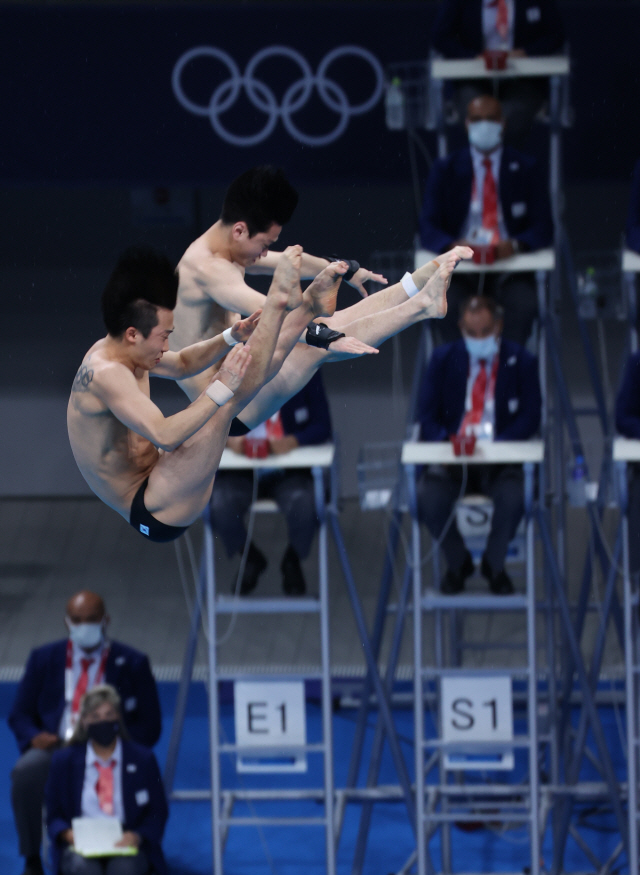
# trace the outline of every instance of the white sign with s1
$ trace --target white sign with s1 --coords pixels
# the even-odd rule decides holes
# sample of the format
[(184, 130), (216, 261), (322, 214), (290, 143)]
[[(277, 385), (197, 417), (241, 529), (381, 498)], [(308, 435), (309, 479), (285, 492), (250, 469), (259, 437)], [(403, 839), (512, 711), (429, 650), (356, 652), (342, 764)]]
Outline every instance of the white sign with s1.
[(462, 744), (459, 749), (445, 753), (446, 768), (457, 769), (512, 769), (514, 764), (512, 748), (505, 745), (504, 751), (494, 749), (485, 753), (482, 749), (482, 742), (509, 742), (513, 740), (512, 682), (510, 676), (484, 676), (470, 675), (458, 677), (442, 677), (441, 682), (441, 737), (444, 742), (466, 743), (470, 746), (466, 752)]

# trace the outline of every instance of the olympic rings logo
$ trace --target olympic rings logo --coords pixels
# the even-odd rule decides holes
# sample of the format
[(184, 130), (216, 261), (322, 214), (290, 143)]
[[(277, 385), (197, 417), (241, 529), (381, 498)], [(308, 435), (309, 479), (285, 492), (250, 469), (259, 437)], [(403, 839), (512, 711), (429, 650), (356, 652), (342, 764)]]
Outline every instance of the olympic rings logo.
[[(378, 103), (383, 92), (384, 74), (380, 61), (369, 51), (356, 45), (346, 45), (334, 49), (324, 56), (315, 75), (308, 61), (297, 50), (284, 46), (271, 46), (258, 51), (249, 62), (243, 75), (235, 61), (225, 52), (217, 47), (205, 46), (196, 47), (184, 53), (175, 64), (172, 75), (172, 87), (177, 100), (188, 111), (199, 116), (208, 117), (213, 129), (221, 139), (232, 145), (246, 147), (257, 145), (269, 137), (280, 119), (291, 137), (304, 145), (318, 147), (334, 142), (343, 134), (351, 117), (366, 113)], [(204, 105), (195, 102), (186, 95), (182, 83), (183, 71), (190, 62), (204, 57), (216, 59), (228, 69), (229, 77), (215, 88), (208, 103)], [(371, 67), (374, 77), (374, 86), (369, 98), (352, 106), (342, 86), (326, 75), (330, 67), (337, 59), (349, 56), (364, 61)], [(232, 107), (243, 89), (254, 107), (267, 116), (264, 127), (252, 135), (237, 135), (223, 126), (221, 116)], [(326, 107), (338, 115), (338, 120), (332, 131), (319, 135), (311, 135), (299, 130), (292, 117), (308, 102), (315, 88)], [(255, 75), (260, 63), (275, 57), (288, 58), (298, 66), (301, 76), (287, 88), (279, 105), (272, 89)]]

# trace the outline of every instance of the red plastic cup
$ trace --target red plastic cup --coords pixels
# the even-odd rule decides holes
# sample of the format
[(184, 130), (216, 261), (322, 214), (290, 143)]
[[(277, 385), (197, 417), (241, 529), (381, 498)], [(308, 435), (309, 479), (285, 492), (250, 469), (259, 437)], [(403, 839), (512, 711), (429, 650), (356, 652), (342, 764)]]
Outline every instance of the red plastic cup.
[(472, 259), (474, 263), (481, 265), (492, 265), (495, 261), (497, 248), (495, 244), (481, 245), (477, 245), (473, 244), (473, 255)]
[(486, 70), (495, 71), (505, 70), (507, 65), (508, 52), (506, 50), (494, 49), (486, 49), (483, 54)]
[(244, 447), (244, 453), (249, 458), (263, 459), (267, 457), (269, 452), (269, 443), (267, 438), (245, 438)]
[(454, 455), (459, 456), (470, 456), (474, 454), (476, 439), (475, 435), (463, 435), (453, 434), (449, 436), (453, 449)]

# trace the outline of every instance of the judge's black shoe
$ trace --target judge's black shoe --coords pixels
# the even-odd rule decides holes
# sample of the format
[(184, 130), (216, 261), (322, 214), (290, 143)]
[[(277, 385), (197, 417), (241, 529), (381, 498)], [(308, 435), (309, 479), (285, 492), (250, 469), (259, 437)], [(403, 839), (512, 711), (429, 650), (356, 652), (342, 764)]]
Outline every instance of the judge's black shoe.
[(23, 875), (44, 875), (44, 871), (40, 856), (38, 855), (26, 857), (25, 867), (23, 871)]
[(306, 585), (300, 562), (298, 555), (290, 544), (284, 553), (281, 564), (282, 578), (282, 586), (285, 594), (295, 596), (304, 595), (306, 591)]
[(454, 595), (463, 591), (466, 579), (474, 573), (475, 567), (470, 553), (467, 551), (460, 569), (457, 571), (448, 570), (442, 580), (440, 588), (441, 595)]
[[(239, 590), (239, 594), (243, 596), (252, 592), (257, 586), (259, 577), (263, 573), (267, 566), (267, 560), (258, 548), (252, 542), (248, 550), (246, 562), (242, 579)], [(232, 592), (235, 592), (235, 581)]]
[(492, 593), (498, 595), (510, 595), (514, 593), (514, 587), (512, 582), (503, 567), (498, 573), (494, 574), (485, 556), (483, 554), (481, 566), (481, 573), (487, 580), (489, 584), (489, 588)]

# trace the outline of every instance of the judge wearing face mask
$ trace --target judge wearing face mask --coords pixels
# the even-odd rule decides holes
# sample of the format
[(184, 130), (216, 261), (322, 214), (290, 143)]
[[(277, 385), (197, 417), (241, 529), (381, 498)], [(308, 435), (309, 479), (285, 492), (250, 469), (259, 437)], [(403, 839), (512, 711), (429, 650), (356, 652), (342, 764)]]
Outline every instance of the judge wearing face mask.
[[(541, 397), (537, 361), (526, 349), (502, 336), (502, 319), (494, 299), (475, 296), (463, 303), (460, 321), (461, 339), (435, 348), (422, 380), (418, 402), (418, 417), (422, 441), (445, 441), (453, 434), (475, 435), (477, 440), (520, 441), (532, 438), (537, 433), (541, 411)], [(494, 594), (507, 595), (513, 593), (513, 585), (504, 567), (507, 550), (524, 512), (523, 472), (520, 465), (467, 465), (466, 492), (486, 495), (493, 500), (494, 510), (490, 532), (480, 569)], [(466, 579), (474, 573), (474, 564), (461, 536), (454, 517), (446, 529), (463, 484), (463, 467), (431, 465), (422, 470), (417, 485), (418, 515), (435, 539), (440, 539), (448, 569), (441, 583), (441, 593), (456, 594), (463, 590)]]
[(109, 620), (102, 597), (90, 591), (81, 591), (69, 599), (64, 620), (68, 638), (36, 648), (30, 654), (8, 721), (17, 741), (21, 755), (11, 774), (11, 794), (20, 852), (25, 859), (24, 875), (40, 875), (43, 871), (40, 853), (42, 826), (42, 803), (52, 752), (71, 736), (77, 722), (82, 696), (97, 684), (108, 682), (116, 688), (123, 702), (124, 722), (133, 740), (150, 748), (159, 740), (161, 729), (161, 716), (157, 690), (147, 656), (107, 637)]
[[(532, 251), (552, 245), (553, 232), (547, 183), (534, 158), (503, 144), (504, 122), (500, 101), (485, 95), (474, 99), (468, 104), (466, 122), (469, 145), (434, 163), (427, 183), (420, 220), (421, 243), (424, 248), (439, 253), (459, 244), (491, 247), (497, 261), (519, 253)], [(458, 338), (459, 303), (475, 292), (494, 298), (504, 309), (504, 336), (523, 345), (529, 336), (537, 311), (537, 295), (534, 275), (529, 273), (492, 272), (476, 274), (455, 274), (447, 295), (448, 315), (439, 323), (442, 339), (447, 342)]]
[[(167, 804), (161, 777), (154, 754), (146, 748), (131, 741), (122, 718), (120, 699), (115, 688), (101, 683), (83, 697), (79, 717), (68, 745), (53, 754), (46, 791), (47, 827), (51, 844), (52, 869), (55, 875), (144, 875), (151, 872), (164, 875), (167, 870), (161, 847), (161, 841), (168, 814)], [(77, 817), (97, 819), (117, 817), (122, 827), (122, 837), (116, 844), (117, 848), (135, 849), (135, 854), (128, 856), (111, 855), (86, 858), (75, 852), (72, 820)]]

